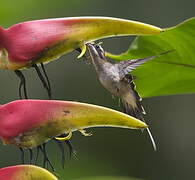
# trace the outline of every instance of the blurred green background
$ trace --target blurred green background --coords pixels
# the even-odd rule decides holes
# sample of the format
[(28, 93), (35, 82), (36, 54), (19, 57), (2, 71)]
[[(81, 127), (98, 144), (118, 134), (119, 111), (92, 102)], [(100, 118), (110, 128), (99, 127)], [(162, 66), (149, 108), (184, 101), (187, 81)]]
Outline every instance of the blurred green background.
[[(49, 155), (57, 169), (58, 174), (62, 176), (64, 180), (69, 180), (82, 178), (92, 176), (119, 176), (134, 177), (142, 179), (163, 180), (172, 180), (195, 179), (195, 141), (194, 143), (195, 133), (194, 129), (195, 125), (194, 111), (195, 103), (195, 95), (179, 95), (177, 96), (157, 97), (143, 100), (143, 104), (147, 113), (146, 117), (157, 142), (158, 148), (157, 152), (153, 151), (150, 141), (146, 132), (142, 133), (140, 131), (108, 128), (98, 128), (90, 129), (93, 133), (93, 137), (84, 137), (80, 134), (76, 132), (72, 138), (72, 142), (77, 152), (77, 159), (67, 160), (64, 171), (60, 166), (60, 154), (57, 146), (54, 142), (50, 142), (48, 146)], [(65, 0), (1, 0), (0, 7), (0, 25), (7, 27), (18, 22), (36, 19), (88, 15), (86, 16), (96, 15), (117, 17), (136, 20), (162, 27), (169, 27), (175, 25), (188, 18), (194, 16), (194, 12), (195, 0), (139, 0), (135, 1), (129, 0), (114, 0), (110, 1), (100, 0), (73, 0), (69, 1)], [(93, 67), (80, 60), (76, 60), (77, 52), (73, 52), (64, 56), (58, 60), (48, 64), (46, 66), (52, 85), (54, 99), (65, 100), (71, 100), (91, 103), (105, 106), (120, 110), (117, 99), (112, 99), (110, 94), (106, 90), (102, 88), (96, 77)], [(0, 100), (1, 104), (14, 100), (18, 98), (18, 89), (19, 81), (13, 72), (2, 70), (0, 72)], [(47, 93), (42, 87), (33, 69), (23, 71), (27, 78), (28, 90), (31, 98), (43, 99), (47, 98)], [(0, 167), (11, 165), (20, 164), (19, 151), (15, 147), (5, 146), (1, 145), (0, 152), (1, 156), (0, 161)], [(132, 38), (127, 37), (102, 40), (104, 49), (114, 53), (119, 53), (126, 50)]]

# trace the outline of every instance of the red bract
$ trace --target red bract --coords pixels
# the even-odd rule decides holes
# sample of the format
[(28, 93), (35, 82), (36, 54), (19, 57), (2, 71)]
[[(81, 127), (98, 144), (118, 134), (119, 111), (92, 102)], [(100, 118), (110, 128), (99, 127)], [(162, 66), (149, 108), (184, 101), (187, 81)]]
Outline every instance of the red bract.
[[(9, 60), (13, 62), (24, 63), (27, 61), (32, 60), (36, 57), (47, 47), (49, 47), (61, 40), (70, 33), (68, 29), (64, 27), (64, 22), (61, 20), (55, 21), (57, 20), (43, 20), (41, 21), (36, 21), (26, 22), (14, 25), (9, 28), (5, 30), (1, 28), (1, 39), (2, 47), (4, 47), (8, 52)], [(66, 26), (68, 26), (67, 22)]]
[(157, 34), (161, 32), (160, 28), (150, 25), (134, 21), (119, 19), (115, 18), (101, 17), (75, 17), (71, 18), (62, 18), (54, 19), (38, 20), (26, 22), (21, 23), (14, 25), (7, 29), (0, 28), (0, 69), (10, 69), (14, 70), (32, 66), (34, 64), (42, 62), (46, 62), (57, 58), (63, 54), (71, 51), (78, 48), (81, 48), (83, 52), (82, 55), (85, 51), (85, 44), (86, 42), (106, 37), (122, 35), (141, 34)]
[(66, 133), (69, 134), (77, 130), (81, 131), (85, 136), (85, 134), (82, 130), (85, 128), (100, 126), (107, 127), (118, 127), (136, 129), (142, 128), (146, 128), (147, 126), (145, 123), (135, 118), (114, 110), (94, 105), (83, 103), (65, 101), (45, 100), (18, 100), (13, 102), (0, 106), (0, 137), (5, 144), (12, 144), (21, 147), (31, 148), (40, 145), (56, 136)]

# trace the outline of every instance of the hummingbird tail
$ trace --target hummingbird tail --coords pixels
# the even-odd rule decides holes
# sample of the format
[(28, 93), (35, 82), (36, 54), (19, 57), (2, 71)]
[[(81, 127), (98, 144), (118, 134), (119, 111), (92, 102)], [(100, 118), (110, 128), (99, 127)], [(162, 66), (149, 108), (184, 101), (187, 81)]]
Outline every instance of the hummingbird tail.
[[(124, 113), (125, 113), (145, 122), (143, 115), (145, 114), (145, 112), (143, 108), (143, 107), (140, 102), (140, 98), (139, 97), (139, 101), (136, 102), (136, 107), (133, 107), (131, 104), (127, 102), (123, 99), (122, 100), (122, 104)], [(146, 128), (148, 134), (152, 144), (154, 151), (158, 150), (157, 149), (157, 147), (155, 141), (151, 132), (149, 128)]]
[[(136, 107), (131, 104), (125, 100), (123, 98), (122, 100), (123, 112), (134, 117), (143, 121), (145, 121), (143, 117), (143, 115), (145, 112), (143, 108), (140, 104), (136, 103)], [(140, 106), (137, 106), (138, 105)]]

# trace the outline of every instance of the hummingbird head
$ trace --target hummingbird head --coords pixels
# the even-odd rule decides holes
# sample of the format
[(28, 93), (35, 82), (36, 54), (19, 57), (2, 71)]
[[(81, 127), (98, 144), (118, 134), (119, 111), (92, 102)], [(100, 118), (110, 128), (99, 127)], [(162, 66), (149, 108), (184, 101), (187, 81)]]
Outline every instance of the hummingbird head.
[(105, 58), (105, 53), (103, 49), (100, 44), (99, 42), (98, 44), (92, 43), (88, 43), (87, 46), (89, 51), (91, 55), (92, 56), (98, 58), (106, 59)]
[(106, 59), (104, 50), (103, 49), (99, 44), (88, 43), (87, 45), (91, 58), (99, 79), (102, 85), (109, 91), (113, 94), (118, 96), (120, 87), (120, 79), (118, 67), (113, 64)]
[(106, 57), (105, 58), (105, 53), (103, 49), (100, 45), (100, 44), (91, 43), (87, 43), (86, 45), (90, 55), (92, 62), (93, 66), (94, 64), (95, 69), (97, 72), (98, 73), (102, 72), (102, 71), (104, 68), (105, 64), (107, 64), (108, 63)]

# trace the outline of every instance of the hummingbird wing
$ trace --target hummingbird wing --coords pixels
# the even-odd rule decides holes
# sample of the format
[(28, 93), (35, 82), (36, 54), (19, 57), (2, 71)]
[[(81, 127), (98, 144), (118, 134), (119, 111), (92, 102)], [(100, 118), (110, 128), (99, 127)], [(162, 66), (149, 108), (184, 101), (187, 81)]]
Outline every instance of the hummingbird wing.
[(157, 55), (151, 56), (145, 58), (135, 59), (129, 60), (125, 60), (115, 64), (115, 66), (117, 66), (119, 70), (120, 77), (121, 79), (123, 78), (129, 73), (134, 70), (141, 65), (148, 61), (158, 57), (162, 55), (166, 54), (173, 51), (174, 50), (168, 50), (170, 51), (166, 51)]

